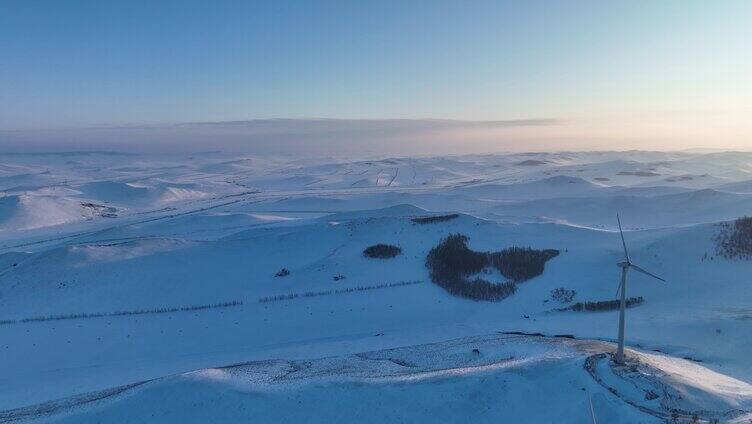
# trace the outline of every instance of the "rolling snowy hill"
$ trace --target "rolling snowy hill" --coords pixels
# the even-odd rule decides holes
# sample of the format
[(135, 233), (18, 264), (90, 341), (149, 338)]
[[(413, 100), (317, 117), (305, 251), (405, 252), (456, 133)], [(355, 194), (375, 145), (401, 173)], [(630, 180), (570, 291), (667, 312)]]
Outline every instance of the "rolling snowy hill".
[[(713, 240), (721, 222), (752, 213), (752, 198), (747, 191), (752, 155), (633, 152), (570, 153), (341, 160), (295, 160), (215, 155), (176, 157), (91, 154), (0, 156), (0, 181), (9, 188), (0, 199), (0, 403), (0, 422), (19, 419), (55, 422), (149, 421), (150, 413), (175, 420), (240, 420), (252, 408), (260, 421), (299, 420), (303, 411), (315, 411), (322, 421), (354, 418), (368, 409), (376, 422), (390, 421), (390, 411), (410, 393), (415, 406), (407, 420), (422, 421), (427, 410), (441, 410), (448, 421), (518, 421), (526, 416), (540, 423), (565, 416), (572, 422), (586, 422), (591, 396), (600, 422), (662, 422), (676, 409), (705, 412), (704, 420), (742, 421), (750, 411), (752, 368), (748, 361), (752, 292), (748, 288), (752, 262), (718, 258)], [(538, 277), (517, 285), (517, 292), (500, 302), (481, 302), (454, 297), (432, 282), (425, 265), (427, 252), (449, 234), (466, 234), (471, 249), (484, 252), (519, 246), (560, 250)], [(575, 291), (574, 302), (613, 300), (622, 252), (614, 216), (620, 212), (633, 260), (669, 280), (663, 285), (636, 275), (629, 278), (628, 295), (644, 297), (644, 303), (628, 310), (627, 341), (642, 370), (661, 376), (656, 381), (612, 371), (605, 356), (616, 333), (617, 313), (558, 311), (568, 305), (550, 297), (556, 287)], [(401, 247), (401, 254), (389, 260), (364, 257), (363, 249), (381, 242)], [(560, 399), (534, 411), (523, 402), (535, 393)], [(499, 335), (499, 331), (573, 335), (573, 339)], [(666, 400), (645, 401), (651, 383), (668, 388)], [(331, 409), (324, 397), (351, 398), (358, 407)], [(489, 271), (482, 276), (502, 283), (503, 275)], [(454, 213), (444, 220), (417, 220)], [(302, 376), (290, 381), (290, 368)], [(504, 399), (498, 408), (487, 399)]]

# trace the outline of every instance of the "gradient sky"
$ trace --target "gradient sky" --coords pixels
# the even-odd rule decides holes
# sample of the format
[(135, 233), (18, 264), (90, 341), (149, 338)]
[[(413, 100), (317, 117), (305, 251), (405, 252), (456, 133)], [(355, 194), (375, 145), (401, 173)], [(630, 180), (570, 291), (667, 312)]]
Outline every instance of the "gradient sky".
[(0, 0), (0, 130), (34, 131), (107, 125), (158, 124), (276, 118), (442, 118), (466, 120), (557, 119), (562, 125), (544, 127), (519, 138), (579, 142), (582, 148), (622, 142), (629, 147), (697, 147), (752, 148), (752, 3), (748, 1), (335, 1), (129, 1)]

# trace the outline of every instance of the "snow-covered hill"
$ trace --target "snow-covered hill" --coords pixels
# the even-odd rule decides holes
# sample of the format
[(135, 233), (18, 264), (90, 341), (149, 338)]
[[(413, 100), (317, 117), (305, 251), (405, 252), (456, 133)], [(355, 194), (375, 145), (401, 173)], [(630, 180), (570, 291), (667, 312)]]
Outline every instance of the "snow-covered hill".
[[(322, 405), (324, 395), (351, 396), (384, 422), (405, 391), (415, 394), (412, 420), (420, 421), (425, 410), (446, 408), (441, 399), (458, 399), (462, 406), (445, 411), (450, 422), (468, 415), (480, 421), (519, 420), (531, 411), (519, 404), (537, 390), (561, 399), (531, 416), (531, 422), (549, 422), (552, 417), (571, 416), (574, 423), (587, 420), (586, 392), (592, 394), (600, 422), (652, 422), (666, 418), (644, 412), (643, 407), (665, 412), (668, 405), (689, 410), (747, 410), (752, 368), (747, 360), (752, 298), (745, 275), (752, 275), (752, 262), (718, 258), (713, 241), (719, 222), (752, 213), (752, 198), (747, 190), (752, 155), (631, 152), (571, 153), (302, 161), (229, 156), (149, 157), (99, 154), (91, 155), (0, 156), (0, 176), (9, 188), (0, 200), (0, 339), (0, 420), (14, 415), (7, 411), (52, 402), (77, 402), (73, 396), (154, 380), (115, 397), (47, 418), (62, 422), (149, 420), (140, 414), (155, 413), (169, 419), (206, 418), (211, 411), (233, 411), (217, 417), (236, 421), (253, 408), (261, 421), (299, 418), (298, 401), (329, 419), (334, 412)], [(507, 330), (573, 335), (588, 340), (613, 340), (616, 332), (616, 312), (561, 312), (550, 292), (558, 287), (576, 291), (574, 302), (611, 300), (616, 288), (621, 247), (614, 219), (619, 211), (633, 260), (670, 281), (662, 285), (635, 275), (629, 280), (628, 295), (644, 297), (645, 303), (628, 311), (627, 341), (645, 366), (664, 373), (661, 381), (680, 393), (687, 404), (627, 402), (624, 396), (635, 395), (606, 372), (600, 383), (584, 370), (586, 358), (612, 349), (605, 343), (529, 340), (521, 350), (488, 342), (476, 358), (466, 343), (455, 356), (451, 342), (440, 349), (416, 348), (404, 352), (416, 368), (350, 354), (463, 339)], [(473, 251), (494, 251), (513, 246), (560, 250), (540, 276), (518, 285), (516, 293), (500, 302), (478, 302), (454, 297), (431, 282), (425, 264), (427, 252), (448, 234), (466, 234)], [(248, 388), (246, 381), (277, 374), (297, 360), (311, 360), (315, 371), (339, 363), (332, 381)], [(400, 246), (401, 254), (391, 260), (366, 258), (362, 250), (379, 242)], [(367, 382), (349, 380), (361, 364), (372, 371)], [(230, 364), (280, 359), (262, 366), (216, 369)], [(426, 223), (415, 218), (457, 213), (449, 218)], [(716, 417), (729, 421), (745, 415), (739, 411)], [(623, 396), (608, 391), (609, 383), (626, 390)], [(497, 409), (488, 399), (504, 399), (505, 408)], [(362, 410), (349, 408), (341, 420)], [(702, 361), (702, 367), (678, 358)], [(500, 273), (485, 276), (502, 282)], [(698, 380), (719, 382), (693, 386)]]
[[(440, 416), (442, 422), (495, 422), (499, 421), (581, 423), (593, 419), (613, 423), (656, 423), (671, 420), (706, 422), (714, 419), (741, 422), (751, 417), (752, 386), (709, 370), (690, 361), (671, 358), (660, 354), (631, 351), (632, 358), (627, 367), (614, 366), (609, 360), (610, 345), (606, 343), (525, 335), (495, 334), (464, 338), (443, 342), (308, 360), (269, 360), (195, 371), (67, 398), (34, 407), (20, 408), (0, 413), (0, 420), (47, 418), (46, 422), (72, 423), (165, 421), (186, 423), (243, 421), (250, 416), (258, 422), (368, 422), (379, 423), (396, 419), (407, 422), (429, 422)], [(531, 405), (530, 399), (544, 401), (545, 405)]]

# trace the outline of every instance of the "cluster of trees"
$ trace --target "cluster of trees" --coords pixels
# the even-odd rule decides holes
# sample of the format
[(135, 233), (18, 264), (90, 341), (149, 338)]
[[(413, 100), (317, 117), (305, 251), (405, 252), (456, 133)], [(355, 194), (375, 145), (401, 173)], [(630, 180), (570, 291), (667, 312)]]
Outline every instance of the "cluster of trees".
[(551, 290), (551, 298), (556, 301), (563, 303), (569, 303), (572, 301), (576, 294), (575, 290), (566, 289), (562, 287), (563, 288), (558, 288)]
[(489, 253), (491, 265), (498, 269), (505, 277), (517, 282), (522, 282), (535, 277), (543, 273), (545, 263), (559, 254), (559, 250), (550, 249), (538, 250), (527, 247), (511, 247), (498, 252)]
[[(504, 299), (516, 291), (515, 283), (520, 282), (541, 274), (545, 261), (557, 255), (559, 251), (551, 250), (540, 251), (528, 248), (512, 248), (497, 252), (477, 252), (470, 249), (467, 244), (469, 240), (467, 236), (460, 234), (452, 234), (441, 240), (439, 244), (430, 250), (426, 259), (426, 264), (432, 281), (454, 295), (471, 299), (496, 301)], [(481, 278), (470, 279), (471, 276), (480, 272), (487, 266), (494, 266), (506, 277), (513, 281), (502, 283), (493, 283)]]
[(168, 307), (149, 309), (96, 313), (60, 314), (34, 317), (17, 320), (4, 320), (0, 321), (0, 325), (5, 325), (19, 323), (39, 322), (48, 321), (78, 319), (82, 319), (108, 317), (166, 313), (195, 311), (209, 309), (230, 307), (242, 305), (243, 301), (232, 301), (212, 304), (182, 306), (184, 307)]
[(290, 273), (290, 272), (287, 268), (283, 268), (275, 274), (275, 277), (284, 277), (289, 275)]
[[(620, 307), (620, 300), (608, 300), (606, 301), (600, 301), (578, 302), (567, 308), (563, 308), (562, 310), (582, 311), (605, 311), (619, 309)], [(627, 298), (625, 302), (627, 308), (639, 305), (644, 302), (644, 298), (641, 296), (637, 297), (633, 297)]]
[(727, 259), (752, 259), (752, 217), (742, 217), (737, 219), (732, 223), (722, 223), (719, 231), (714, 238), (717, 254)]
[(464, 280), (461, 284), (444, 287), (448, 292), (456, 296), (468, 298), (475, 300), (500, 301), (510, 296), (516, 292), (516, 286), (514, 282), (493, 283), (481, 278), (476, 278), (471, 280)]
[(456, 214), (449, 214), (445, 215), (432, 216), (420, 217), (412, 218), (412, 222), (419, 224), (429, 224), (448, 221), (456, 218), (460, 215)]
[(397, 246), (386, 244), (377, 244), (368, 247), (363, 251), (363, 255), (367, 257), (374, 258), (386, 259), (395, 257), (402, 253), (402, 249)]
[(441, 280), (456, 280), (479, 272), (487, 265), (488, 261), (487, 255), (483, 253), (471, 250), (467, 245), (469, 238), (461, 234), (452, 234), (441, 240), (439, 244), (430, 250), (426, 259), (426, 265), (431, 273), (431, 276)]

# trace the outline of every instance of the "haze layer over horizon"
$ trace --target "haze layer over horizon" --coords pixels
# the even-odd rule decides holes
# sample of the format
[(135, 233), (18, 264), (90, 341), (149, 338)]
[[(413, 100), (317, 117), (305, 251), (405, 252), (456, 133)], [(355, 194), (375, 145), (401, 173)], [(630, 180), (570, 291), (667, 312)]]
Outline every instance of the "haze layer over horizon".
[(144, 2), (33, 2), (12, 0), (3, 2), (0, 25), (2, 65), (0, 69), (0, 151), (22, 150), (111, 149), (125, 150), (226, 149), (255, 152), (338, 153), (345, 151), (401, 154), (539, 150), (662, 149), (671, 150), (689, 148), (749, 149), (752, 130), (752, 56), (746, 53), (752, 3), (740, 0), (717, 3), (693, 1), (635, 2), (515, 2), (509, 1), (344, 3), (332, 2)]

